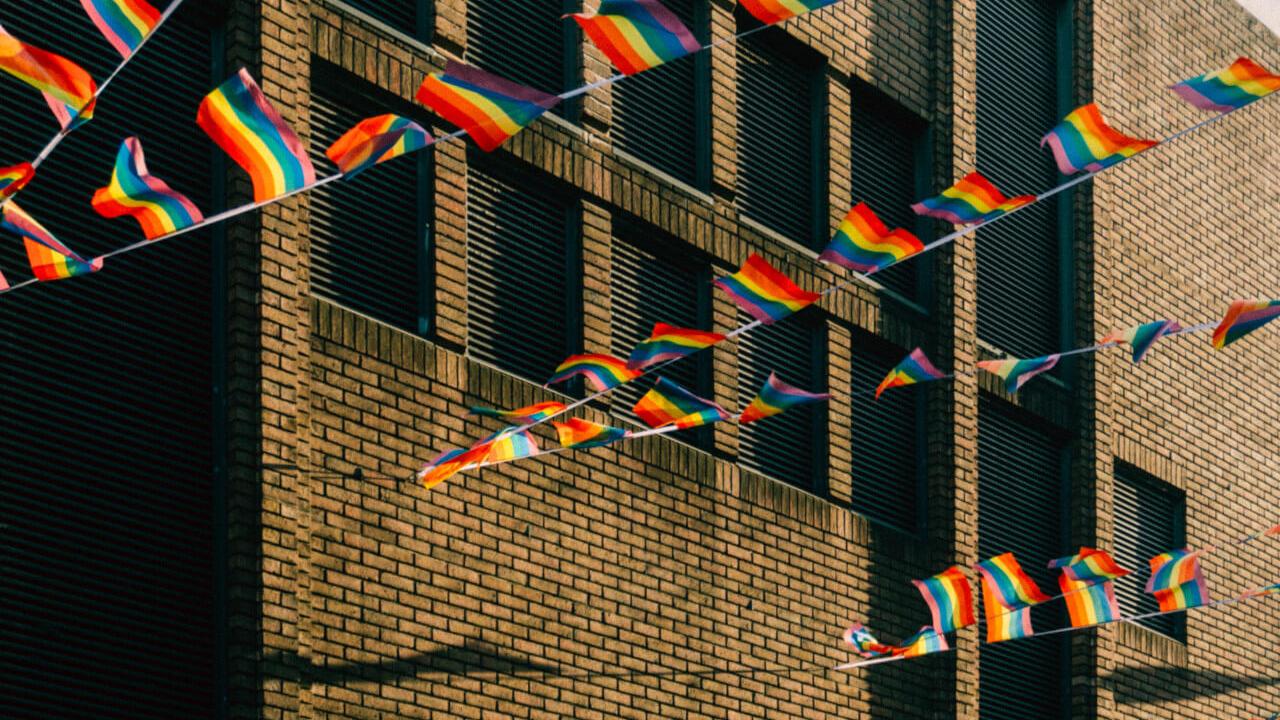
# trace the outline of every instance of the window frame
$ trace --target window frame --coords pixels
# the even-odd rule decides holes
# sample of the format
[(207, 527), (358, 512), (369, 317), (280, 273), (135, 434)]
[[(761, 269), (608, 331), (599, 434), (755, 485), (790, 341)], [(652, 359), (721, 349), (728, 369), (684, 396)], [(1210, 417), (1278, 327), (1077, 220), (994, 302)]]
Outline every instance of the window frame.
[[(1140, 558), (1117, 558), (1117, 562), (1123, 567), (1126, 560), (1131, 564), (1148, 562), (1150, 558), (1169, 550), (1186, 547), (1186, 526), (1187, 496), (1186, 492), (1135, 465), (1116, 458), (1114, 462), (1112, 476), (1114, 485), (1127, 485), (1137, 499), (1138, 507), (1132, 510), (1139, 513), (1145, 506), (1144, 499), (1158, 494), (1167, 496), (1173, 516), (1169, 522), (1172, 538), (1160, 541), (1161, 547), (1139, 549)], [(1181, 643), (1187, 643), (1186, 612), (1134, 621), (1133, 623), (1151, 632)], [(1113, 487), (1112, 544), (1119, 549), (1116, 540), (1116, 528), (1118, 524), (1115, 509), (1119, 504)], [(1139, 575), (1150, 568), (1148, 563), (1130, 569), (1133, 575)], [(1159, 620), (1168, 620), (1167, 630), (1152, 626)], [(1154, 596), (1145, 593), (1145, 588), (1142, 594), (1155, 603)]]

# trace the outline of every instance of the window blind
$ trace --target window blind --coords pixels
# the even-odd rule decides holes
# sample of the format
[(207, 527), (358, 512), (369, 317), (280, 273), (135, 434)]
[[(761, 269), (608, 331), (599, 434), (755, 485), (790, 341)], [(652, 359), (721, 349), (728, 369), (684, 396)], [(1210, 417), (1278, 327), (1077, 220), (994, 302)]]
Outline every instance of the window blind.
[[(1184, 496), (1180, 491), (1129, 465), (1116, 463), (1114, 481), (1114, 527), (1115, 557), (1120, 566), (1133, 571), (1133, 575), (1114, 582), (1117, 601), (1124, 615), (1136, 615), (1160, 611), (1155, 596), (1145, 593), (1145, 583), (1149, 573), (1149, 558), (1172, 549), (1184, 547)], [(1183, 615), (1170, 615), (1137, 620), (1138, 624), (1168, 636), (1182, 639)]]
[(925, 455), (923, 444), (926, 393), (922, 387), (909, 387), (888, 390), (876, 401), (873, 390), (908, 352), (858, 330), (852, 342), (854, 353), (851, 371), (852, 395), (852, 508), (867, 517), (905, 531), (914, 532), (919, 529), (922, 510), (920, 490), (924, 479)]

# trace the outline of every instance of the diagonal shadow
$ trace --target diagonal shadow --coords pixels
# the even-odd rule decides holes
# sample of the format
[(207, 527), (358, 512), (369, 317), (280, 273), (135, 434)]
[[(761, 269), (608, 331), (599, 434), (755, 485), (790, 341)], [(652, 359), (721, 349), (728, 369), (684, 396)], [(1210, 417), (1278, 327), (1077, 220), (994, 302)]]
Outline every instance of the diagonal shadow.
[(530, 673), (552, 676), (561, 674), (557, 666), (535, 662), (526, 657), (504, 652), (489, 644), (466, 638), (462, 646), (452, 646), (404, 658), (389, 658), (368, 662), (352, 662), (321, 665), (310, 664), (293, 652), (278, 651), (266, 654), (262, 663), (263, 671), (267, 676), (292, 678), (306, 685), (314, 684), (340, 686), (352, 682), (388, 683), (403, 678), (420, 678), (431, 674), (456, 675), (486, 674), (515, 675)]
[(1261, 676), (1255, 675), (1234, 675), (1212, 670), (1199, 670), (1165, 667), (1125, 667), (1106, 675), (1104, 679), (1114, 685), (1116, 701), (1121, 704), (1133, 704), (1182, 699), (1209, 697), (1229, 692), (1265, 687), (1280, 686), (1280, 675)]

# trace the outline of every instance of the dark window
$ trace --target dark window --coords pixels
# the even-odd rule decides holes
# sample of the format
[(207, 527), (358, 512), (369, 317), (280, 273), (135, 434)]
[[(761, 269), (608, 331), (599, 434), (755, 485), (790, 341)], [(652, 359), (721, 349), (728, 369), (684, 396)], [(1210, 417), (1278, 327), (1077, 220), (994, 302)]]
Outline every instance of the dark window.
[[(215, 679), (213, 364), (213, 231), (202, 230), (106, 261), (104, 271), (91, 276), (37, 285), (4, 297), (0, 304), (0, 394), (5, 430), (0, 445), (0, 609), (0, 694), (6, 718), (126, 717), (147, 720), (214, 717)], [(95, 118), (58, 147), (17, 202), (80, 255), (91, 257), (143, 239), (135, 221), (102, 219), (89, 206), (94, 190), (108, 184), (119, 143), (130, 134), (140, 138), (149, 170), (211, 215), (218, 209), (213, 192), (215, 147), (194, 122), (199, 101), (223, 76), (210, 53), (216, 31), (205, 3), (186, 3), (138, 55), (99, 100)], [(77, 3), (0, 0), (0, 18), (16, 37), (79, 62), (101, 83), (120, 59)], [(0, 102), (14, 120), (0, 136), (0, 154), (6, 164), (34, 158), (57, 128), (39, 92), (7, 75), (0, 77)], [(11, 283), (31, 277), (20, 240), (0, 237), (0, 264)]]
[(737, 51), (739, 82), (738, 152), (739, 166), (737, 201), (744, 215), (783, 234), (803, 246), (822, 247), (827, 241), (826, 197), (825, 83), (822, 58), (778, 29), (769, 29), (740, 40)]
[(915, 386), (887, 390), (877, 401), (873, 391), (894, 366), (906, 356), (908, 352), (860, 331), (855, 331), (852, 346), (855, 350), (851, 369), (852, 441), (853, 468), (852, 477), (852, 508), (867, 517), (902, 530), (913, 532), (919, 529), (922, 510), (920, 500), (925, 468), (925, 457), (923, 440), (926, 391)]
[[(928, 176), (921, 168), (927, 168), (927, 125), (921, 118), (868, 85), (855, 80), (852, 90), (851, 145), (852, 204), (865, 201), (890, 229), (902, 227), (922, 238), (928, 227), (909, 207), (928, 192), (927, 184), (921, 181)], [(874, 281), (910, 300), (922, 300), (925, 259), (913, 258), (904, 263), (875, 274)]]
[(340, 0), (348, 5), (359, 10), (405, 34), (419, 40), (426, 41), (430, 39), (432, 28), (432, 0)]
[[(1049, 151), (1039, 148), (1040, 138), (1060, 120), (1058, 18), (1059, 2), (1047, 0), (983, 0), (978, 4), (977, 123), (977, 168), (1007, 195), (1041, 192), (1057, 184), (1058, 176)], [(1064, 345), (1064, 319), (1060, 306), (1064, 288), (1059, 278), (1061, 260), (1056, 202), (1042, 202), (978, 232), (978, 337), (1014, 355), (1026, 357), (1043, 354)]]
[[(316, 189), (311, 195), (312, 286), (314, 294), (410, 332), (429, 333), (431, 285), (429, 238), (433, 192), (430, 149), (384, 163), (366, 171), (354, 181), (331, 183)], [(391, 112), (398, 113), (427, 126), (419, 111), (410, 104), (363, 81), (333, 65), (317, 60), (312, 64), (312, 158), (318, 168), (333, 167), (323, 152), (330, 144), (363, 119)]]
[[(580, 33), (575, 22), (560, 19), (563, 14), (581, 11), (580, 3), (574, 0), (478, 0), (467, 3), (467, 62), (507, 79), (547, 93), (557, 94), (576, 87), (581, 83), (580, 60)], [(570, 119), (576, 118), (578, 102), (572, 101), (558, 106), (552, 111)]]
[[(756, 396), (772, 371), (784, 382), (810, 392), (824, 392), (826, 385), (826, 332), (821, 311), (811, 308), (771, 326), (761, 326), (739, 337), (739, 409), (745, 408)], [(819, 402), (798, 406), (784, 413), (741, 426), (739, 433), (739, 460), (743, 466), (819, 494), (825, 494), (827, 403)], [(750, 319), (742, 315), (743, 322)]]
[[(1185, 547), (1184, 525), (1185, 497), (1182, 492), (1127, 464), (1116, 463), (1114, 489), (1114, 526), (1115, 558), (1120, 566), (1133, 571), (1133, 575), (1114, 582), (1118, 604), (1125, 616), (1159, 612), (1159, 606), (1155, 596), (1145, 593), (1145, 581), (1149, 574), (1149, 559), (1168, 550)], [(1185, 619), (1181, 613), (1137, 620), (1138, 624), (1168, 636), (1183, 640)]]
[[(1065, 489), (1064, 447), (1053, 434), (1032, 417), (984, 394), (979, 401), (978, 454), (979, 481), (978, 552), (981, 560), (1010, 551), (1045, 594), (1056, 595), (1056, 575), (1046, 567), (1048, 559), (1064, 555), (1065, 534), (1063, 526)], [(1066, 664), (1064, 635), (980, 646), (980, 716), (985, 720), (1054, 719), (1064, 717)], [(1061, 602), (1032, 607), (1032, 626), (1041, 630), (1067, 625)]]
[[(618, 148), (689, 184), (703, 189), (709, 184), (710, 80), (710, 65), (708, 53), (697, 53), (691, 57), (679, 58), (613, 86), (613, 137)], [(702, 43), (706, 41), (709, 3), (705, 0), (667, 0), (664, 4), (678, 16)]]
[(579, 349), (581, 342), (579, 311), (581, 302), (580, 213), (578, 200), (542, 176), (531, 173), (506, 172), (472, 152), (469, 169), (468, 226), (468, 350), (472, 356), (535, 382), (544, 383), (559, 363)]

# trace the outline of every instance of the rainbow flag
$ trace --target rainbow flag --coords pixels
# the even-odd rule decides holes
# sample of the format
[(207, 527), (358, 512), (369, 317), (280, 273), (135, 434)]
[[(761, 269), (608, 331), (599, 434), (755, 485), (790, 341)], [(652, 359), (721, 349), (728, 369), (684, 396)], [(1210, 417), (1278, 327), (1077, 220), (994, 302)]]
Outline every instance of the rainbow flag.
[(943, 572), (923, 580), (911, 581), (919, 590), (930, 609), (933, 620), (932, 627), (939, 633), (945, 633), (974, 624), (976, 621), (973, 610), (972, 591), (968, 580), (959, 566), (953, 566)]
[(633, 408), (633, 412), (644, 422), (652, 428), (656, 428), (674, 425), (681, 429), (688, 429), (721, 421), (730, 417), (729, 413), (712, 401), (700, 397), (671, 381), (660, 377), (653, 388), (642, 397)]
[(1209, 602), (1209, 595), (1199, 562), (1201, 551), (1183, 548), (1163, 553), (1150, 559), (1151, 574), (1146, 586), (1146, 592), (1155, 595), (1162, 612), (1198, 607)]
[(1214, 348), (1221, 349), (1258, 329), (1280, 315), (1280, 300), (1237, 300), (1232, 303), (1225, 316), (1213, 333), (1212, 340)]
[(468, 449), (455, 449), (446, 451), (429, 463), (418, 473), (418, 477), (426, 489), (430, 489), (441, 482), (464, 470), (483, 463), (489, 455), (490, 446), (482, 440)]
[(480, 446), (488, 446), (488, 452), (482, 462), (487, 463), (495, 463), (511, 461), (529, 457), (538, 454), (538, 447), (534, 437), (529, 431), (518, 426), (514, 426), (503, 429), (480, 441)]
[(64, 133), (68, 133), (90, 121), (93, 117), (96, 106), (96, 98), (92, 99), (88, 104), (78, 110), (74, 107), (61, 102), (45, 92), (43, 96), (49, 108), (57, 120)]
[(725, 340), (725, 335), (713, 332), (682, 328), (659, 322), (655, 324), (650, 337), (638, 345), (631, 353), (627, 363), (628, 369), (641, 370), (662, 362), (683, 357), (704, 349)]
[(714, 284), (729, 294), (738, 306), (765, 325), (770, 324), (806, 307), (820, 298), (820, 294), (802, 290), (785, 275), (771, 266), (766, 260), (753, 252), (738, 272), (715, 280)]
[(1030, 379), (1053, 368), (1061, 357), (1057, 353), (1046, 356), (1028, 359), (1012, 358), (982, 361), (977, 363), (977, 367), (993, 374), (1005, 380), (1005, 387), (1008, 393), (1015, 393)]
[(520, 85), (473, 67), (450, 60), (443, 74), (431, 73), (424, 81), (417, 94), (417, 99), (450, 122), (464, 130), (484, 151), (492, 151), (560, 102), (560, 98)]
[(131, 216), (139, 223), (146, 239), (154, 239), (200, 222), (203, 218), (199, 209), (185, 196), (171, 189), (164, 181), (149, 175), (140, 141), (135, 136), (124, 140), (118, 151), (110, 184), (96, 191), (92, 200), (94, 210), (106, 218)]
[(519, 424), (531, 424), (538, 423), (565, 410), (567, 405), (553, 400), (511, 410), (501, 410), (492, 408), (475, 406), (468, 409), (471, 414), (495, 418)]
[(1061, 173), (1070, 174), (1084, 171), (1097, 172), (1158, 144), (1157, 141), (1135, 139), (1122, 134), (1107, 125), (1095, 104), (1091, 103), (1073, 111), (1058, 125), (1045, 135), (1041, 142), (1041, 148), (1047, 143), (1052, 150)]
[(1131, 346), (1133, 363), (1140, 363), (1150, 348), (1162, 337), (1179, 332), (1183, 329), (1178, 322), (1170, 320), (1159, 320), (1153, 322), (1137, 325), (1125, 330), (1113, 332), (1100, 339), (1098, 344), (1105, 344), (1111, 342), (1117, 343), (1124, 342)]
[(833, 263), (845, 268), (866, 274), (873, 274), (923, 250), (923, 243), (911, 233), (901, 228), (890, 231), (865, 203), (859, 203), (848, 212), (831, 241), (819, 256), (820, 261)]
[(161, 13), (144, 0), (81, 0), (82, 5), (94, 23), (116, 50), (126, 59), (139, 47), (160, 21)]
[(24, 162), (10, 167), (0, 168), (0, 203), (20, 192), (34, 177), (35, 169), (30, 163)]
[(77, 110), (86, 107), (93, 99), (98, 88), (89, 73), (75, 63), (63, 57), (26, 44), (15, 38), (0, 25), (0, 69), (27, 83), (58, 102), (68, 105)]
[(566, 449), (585, 449), (605, 446), (623, 439), (627, 434), (625, 430), (602, 425), (578, 418), (571, 418), (563, 422), (551, 421), (556, 430), (561, 446)]
[(876, 389), (875, 397), (877, 400), (886, 389), (901, 387), (942, 378), (946, 376), (934, 367), (920, 348), (916, 348), (888, 373)]
[(1169, 87), (1182, 99), (1200, 109), (1225, 113), (1237, 109), (1280, 89), (1280, 76), (1271, 74), (1259, 64), (1246, 57), (1240, 57), (1230, 67), (1185, 80)]
[(1029, 610), (1031, 606), (1047, 601), (1049, 597), (1044, 595), (1020, 566), (1012, 553), (1006, 553), (978, 563), (974, 568), (980, 573), (983, 592), (984, 610), (987, 622), (988, 642), (992, 643), (1032, 636), (1033, 632)]
[(767, 25), (783, 21), (802, 14), (834, 4), (840, 0), (739, 0), (740, 5), (759, 21)]
[(915, 213), (940, 219), (956, 225), (976, 225), (993, 219), (1036, 201), (1036, 195), (1020, 195), (1009, 199), (991, 182), (978, 172), (972, 172), (937, 196), (920, 201), (911, 206)]
[(1130, 574), (1129, 570), (1120, 567), (1107, 552), (1087, 547), (1081, 547), (1078, 554), (1050, 562), (1049, 567), (1061, 569), (1063, 575), (1074, 581), (1089, 583), (1106, 582)]
[(32, 271), (38, 281), (59, 280), (98, 272), (103, 266), (103, 258), (87, 261), (77, 256), (60, 253), (43, 244), (28, 238), (23, 239)]
[(360, 121), (326, 150), (326, 156), (341, 169), (346, 180), (352, 179), (373, 166), (430, 145), (434, 140), (425, 129), (411, 120), (395, 114), (385, 114)]
[(854, 648), (855, 653), (866, 659), (888, 655), (895, 649), (891, 646), (878, 642), (868, 629), (860, 623), (855, 623), (842, 634), (843, 640)]
[(592, 41), (623, 75), (632, 75), (700, 50), (702, 46), (675, 14), (656, 0), (602, 0), (597, 13), (570, 15)]
[(740, 424), (746, 424), (782, 413), (789, 409), (800, 405), (829, 400), (832, 396), (827, 393), (811, 393), (792, 386), (780, 380), (775, 373), (771, 373), (756, 397), (744, 411), (739, 419)]
[(1106, 552), (1082, 546), (1078, 554), (1053, 560), (1048, 563), (1048, 567), (1061, 570), (1058, 583), (1068, 609), (1072, 627), (1086, 627), (1119, 619), (1121, 615), (1114, 593), (1112, 580), (1130, 572), (1119, 567)]
[(199, 107), (197, 123), (229, 156), (249, 174), (254, 188), (255, 202), (260, 203), (306, 187), (315, 182), (315, 171), (301, 141), (270, 103), (248, 72), (244, 68), (204, 98)]
[(4, 276), (2, 272), (0, 272), (0, 294), (10, 289), (10, 285), (7, 280)]
[(597, 392), (602, 392), (630, 381), (643, 373), (628, 369), (625, 362), (611, 356), (600, 354), (580, 354), (571, 356), (556, 368), (553, 375), (547, 382), (547, 386), (566, 381), (581, 374)]
[(924, 626), (915, 634), (904, 640), (900, 646), (892, 650), (892, 655), (907, 658), (915, 657), (950, 650), (945, 635), (937, 631), (934, 627)]
[(26, 239), (32, 240), (47, 247), (57, 253), (79, 260), (83, 260), (80, 256), (56, 238), (41, 224), (19, 206), (16, 201), (9, 201), (0, 212), (0, 227), (16, 234)]

